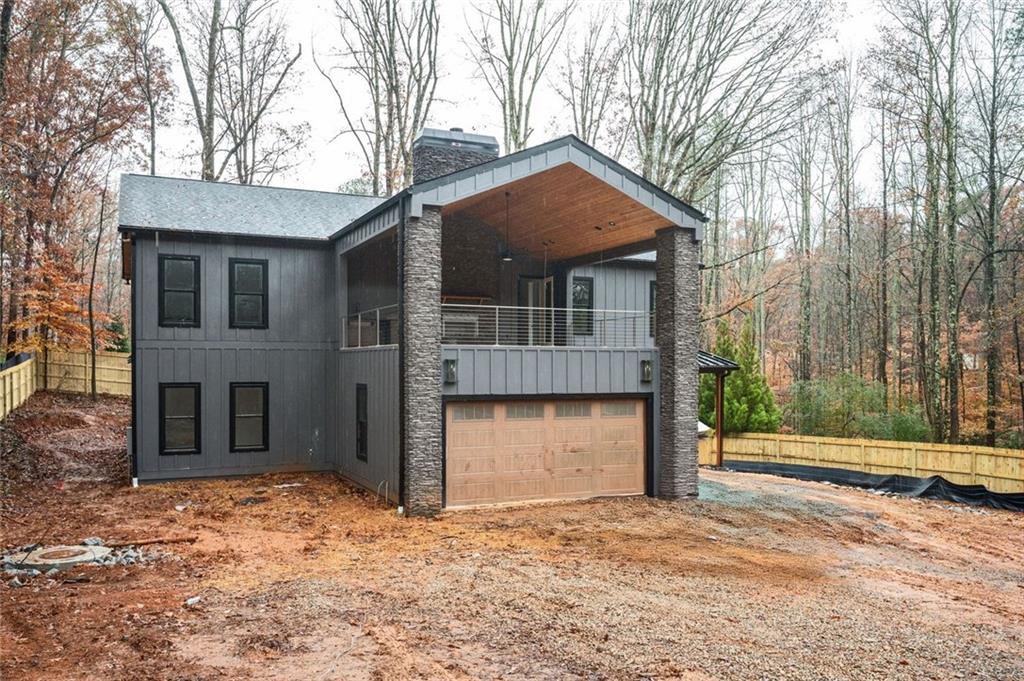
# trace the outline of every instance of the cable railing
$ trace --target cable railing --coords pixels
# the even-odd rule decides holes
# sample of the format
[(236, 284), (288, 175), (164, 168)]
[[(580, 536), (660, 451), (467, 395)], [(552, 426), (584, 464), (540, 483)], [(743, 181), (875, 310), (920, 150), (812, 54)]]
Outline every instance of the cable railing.
[[(569, 346), (574, 347), (645, 347), (653, 345), (654, 315), (648, 312), (636, 310), (579, 309), (456, 304), (442, 304), (442, 344), (455, 345)], [(399, 337), (398, 305), (391, 305), (348, 315), (345, 324), (345, 348), (356, 348), (398, 344)]]
[(349, 348), (368, 347), (397, 344), (399, 331), (399, 316), (398, 305), (391, 305), (348, 315), (345, 325), (345, 347)]
[(615, 347), (640, 347), (653, 345), (653, 315), (646, 311), (636, 310), (580, 309), (535, 307), (442, 304), (442, 344), (488, 345)]

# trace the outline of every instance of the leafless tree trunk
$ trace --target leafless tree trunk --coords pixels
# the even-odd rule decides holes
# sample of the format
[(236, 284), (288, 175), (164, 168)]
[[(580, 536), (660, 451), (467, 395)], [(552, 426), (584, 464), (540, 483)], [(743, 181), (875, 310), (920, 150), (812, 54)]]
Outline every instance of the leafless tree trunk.
[(218, 45), (215, 115), (223, 134), (222, 148), (217, 150), (221, 157), (215, 177), (223, 177), (228, 168), (233, 168), (232, 179), (243, 184), (265, 183), (271, 180), (275, 174), (287, 168), (286, 157), (304, 143), (308, 126), (304, 124), (287, 128), (269, 120), (276, 104), (292, 91), (285, 82), (302, 53), (301, 46), (290, 56), (286, 40), (286, 27), (281, 13), (275, 11), (275, 4), (270, 0), (235, 0), (229, 7), (220, 31), (221, 38)]
[(841, 347), (840, 364), (844, 371), (852, 371), (854, 364), (853, 342), (854, 334), (853, 232), (852, 218), (854, 178), (856, 171), (856, 153), (853, 147), (853, 124), (854, 108), (859, 96), (858, 83), (852, 59), (845, 58), (836, 70), (829, 95), (828, 120), (830, 129), (831, 153), (837, 182), (842, 240), (842, 250), (839, 266), (843, 284), (843, 339)]
[[(439, 18), (435, 0), (417, 0), (412, 4), (391, 0), (335, 0), (335, 10), (342, 47), (334, 56), (335, 64), (321, 64), (314, 54), (314, 64), (334, 90), (344, 122), (340, 135), (351, 135), (357, 140), (371, 192), (375, 195), (388, 195), (412, 182), (412, 141), (427, 121), (434, 100), (438, 78), (438, 52)], [(348, 77), (353, 77), (370, 99), (360, 115), (350, 102)]]
[[(560, 85), (555, 89), (572, 114), (574, 135), (594, 147), (607, 129), (606, 124), (612, 113), (612, 104), (618, 92), (620, 73), (620, 63), (623, 47), (619, 37), (614, 16), (607, 5), (598, 5), (584, 28), (584, 35), (578, 47), (567, 44), (565, 52), (565, 64), (561, 71)], [(626, 136), (620, 136), (619, 140), (612, 142), (612, 146), (620, 153)]]
[(100, 246), (103, 236), (106, 217), (106, 211), (110, 171), (113, 165), (113, 156), (111, 156), (104, 181), (104, 185), (100, 197), (100, 203), (99, 218), (95, 243), (93, 250), (90, 279), (88, 293), (88, 303), (87, 307), (90, 337), (90, 356), (91, 360), (90, 389), (91, 398), (95, 401), (97, 397), (96, 363), (97, 349), (94, 306), (95, 285)]
[(626, 93), (631, 116), (631, 142), (643, 176), (685, 198), (700, 202), (717, 167), (744, 151), (764, 148), (790, 126), (807, 94), (801, 86), (802, 75), (794, 65), (802, 63), (811, 42), (819, 37), (822, 4), (795, 4), (779, 0), (630, 0), (625, 37)]
[[(305, 142), (305, 126), (286, 128), (270, 120), (286, 86), (286, 80), (301, 55), (301, 45), (291, 57), (286, 44), (283, 14), (276, 12), (278, 0), (231, 0), (225, 13), (220, 0), (213, 0), (209, 13), (198, 4), (188, 4), (183, 16), (192, 28), (193, 40), (189, 42), (167, 0), (157, 0), (171, 28), (193, 106), (194, 120), (201, 142), (201, 175), (203, 180), (219, 180), (231, 167), (233, 180), (248, 183), (267, 180), (284, 165), (283, 155)], [(202, 79), (197, 86), (196, 75)]]
[(2, 6), (0, 6), (0, 103), (5, 99), (7, 62), (8, 58), (10, 41), (10, 30), (14, 6), (14, 0), (3, 0)]
[[(1021, 181), (1018, 172), (1024, 160), (1024, 74), (1017, 62), (1016, 50), (1024, 46), (1024, 33), (1018, 38), (1012, 32), (1014, 9), (1006, 0), (985, 0), (980, 4), (976, 39), (968, 42), (967, 74), (977, 133), (968, 137), (967, 147), (977, 166), (979, 191), (969, 190), (969, 196), (979, 196), (976, 205), (983, 262), (982, 297), (984, 308), (983, 327), (986, 401), (985, 416), (985, 437), (987, 445), (994, 446), (996, 442), (997, 415), (1000, 398), (999, 372), (1001, 368), (1000, 327), (997, 308), (997, 265), (1002, 213), (1007, 200)], [(1021, 26), (1024, 30), (1024, 14)]]
[(139, 0), (133, 3), (125, 2), (111, 3), (113, 27), (119, 34), (125, 46), (137, 86), (146, 104), (148, 117), (148, 154), (149, 174), (156, 175), (157, 126), (163, 117), (169, 104), (168, 63), (162, 49), (156, 44), (164, 25), (164, 14), (156, 0)]
[(548, 65), (559, 45), (566, 27), (568, 17), (575, 7), (575, 0), (564, 0), (559, 7), (553, 9), (551, 0), (490, 0), (487, 7), (477, 7), (477, 22), (469, 24), (471, 58), (475, 61), (480, 75), (502, 110), (505, 154), (515, 152), (526, 147), (533, 130), (530, 121), (534, 97)]
[(948, 408), (948, 441), (958, 443), (960, 435), (960, 394), (961, 364), (959, 338), (960, 323), (958, 294), (959, 290), (957, 273), (958, 229), (957, 199), (958, 195), (957, 150), (958, 127), (957, 103), (957, 66), (960, 60), (961, 16), (963, 9), (960, 0), (944, 0), (946, 45), (945, 84), (946, 90), (942, 114), (943, 142), (945, 153), (945, 198), (947, 315), (946, 319)]
[(209, 181), (216, 180), (214, 170), (215, 162), (214, 101), (217, 71), (216, 64), (217, 45), (221, 26), (221, 0), (213, 0), (210, 13), (202, 23), (198, 15), (190, 17), (203, 31), (202, 37), (205, 45), (205, 55), (196, 66), (204, 79), (202, 83), (204, 96), (204, 101), (200, 101), (200, 93), (193, 75), (193, 64), (195, 56), (190, 57), (189, 48), (181, 32), (173, 11), (166, 0), (158, 0), (172, 31), (194, 110), (194, 122), (201, 139), (201, 179)]

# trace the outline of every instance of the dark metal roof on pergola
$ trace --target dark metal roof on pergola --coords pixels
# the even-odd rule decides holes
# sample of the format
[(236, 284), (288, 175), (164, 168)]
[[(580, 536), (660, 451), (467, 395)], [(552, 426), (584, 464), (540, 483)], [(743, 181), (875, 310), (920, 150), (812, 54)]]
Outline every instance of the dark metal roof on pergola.
[(719, 373), (726, 374), (732, 371), (739, 369), (739, 365), (730, 360), (699, 349), (698, 354), (698, 361), (699, 373)]
[(699, 373), (709, 373), (715, 375), (714, 409), (716, 418), (715, 439), (716, 466), (722, 467), (723, 462), (724, 429), (721, 424), (724, 420), (724, 393), (726, 376), (731, 372), (740, 368), (738, 364), (730, 360), (702, 350), (698, 350), (698, 367)]

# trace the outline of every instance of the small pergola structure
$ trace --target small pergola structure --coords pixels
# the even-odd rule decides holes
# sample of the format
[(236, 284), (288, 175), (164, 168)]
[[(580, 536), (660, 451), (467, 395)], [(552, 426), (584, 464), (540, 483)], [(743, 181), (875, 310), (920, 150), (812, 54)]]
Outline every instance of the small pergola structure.
[(738, 365), (731, 360), (700, 350), (698, 354), (698, 368), (700, 374), (710, 373), (715, 375), (715, 438), (716, 466), (723, 466), (723, 432), (724, 410), (724, 389), (726, 376), (733, 371), (739, 369)]

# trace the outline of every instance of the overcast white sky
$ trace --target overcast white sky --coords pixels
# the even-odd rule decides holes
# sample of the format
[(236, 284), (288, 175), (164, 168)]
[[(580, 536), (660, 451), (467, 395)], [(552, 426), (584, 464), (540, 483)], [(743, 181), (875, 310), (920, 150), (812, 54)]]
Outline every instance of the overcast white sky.
[[(319, 59), (337, 42), (337, 29), (332, 0), (280, 0), (286, 9), (292, 42), (303, 49), (296, 76), (300, 83), (296, 91), (283, 105), (292, 109), (289, 115), (295, 121), (307, 121), (310, 126), (310, 137), (296, 167), (278, 177), (272, 184), (310, 189), (335, 190), (342, 183), (359, 175), (360, 167), (353, 142), (349, 137), (336, 138), (341, 119), (333, 92), (313, 65), (311, 55), (315, 47)], [(467, 32), (467, 15), (473, 16), (474, 11), (470, 0), (439, 0), (441, 25), (440, 56), (441, 77), (428, 125), (444, 128), (457, 126), (469, 131), (501, 137), (501, 114), (482, 82), (476, 79), (463, 39)], [(177, 85), (175, 119), (178, 123), (159, 132), (160, 157), (157, 163), (158, 175), (196, 177), (197, 160), (183, 158), (197, 135), (185, 126), (188, 102), (182, 73), (169, 35), (165, 35), (167, 52), (172, 58), (174, 80)], [(836, 25), (836, 36), (823, 39), (819, 49), (830, 57), (846, 53), (856, 56), (876, 36), (877, 6), (872, 0), (850, 0), (846, 7), (838, 10), (840, 18)], [(538, 95), (532, 120), (535, 130), (530, 142), (537, 143), (571, 132), (571, 124), (561, 112), (561, 105), (549, 82), (544, 82)], [(575, 12), (569, 28), (570, 34), (577, 34), (585, 26), (588, 13), (600, 6), (599, 0), (581, 0), (579, 11)], [(128, 170), (143, 172), (145, 168), (141, 165)], [(555, 69), (550, 69), (549, 80), (557, 76)], [(351, 96), (358, 101), (362, 94), (354, 91)], [(862, 135), (867, 138), (867, 129), (861, 129)]]

